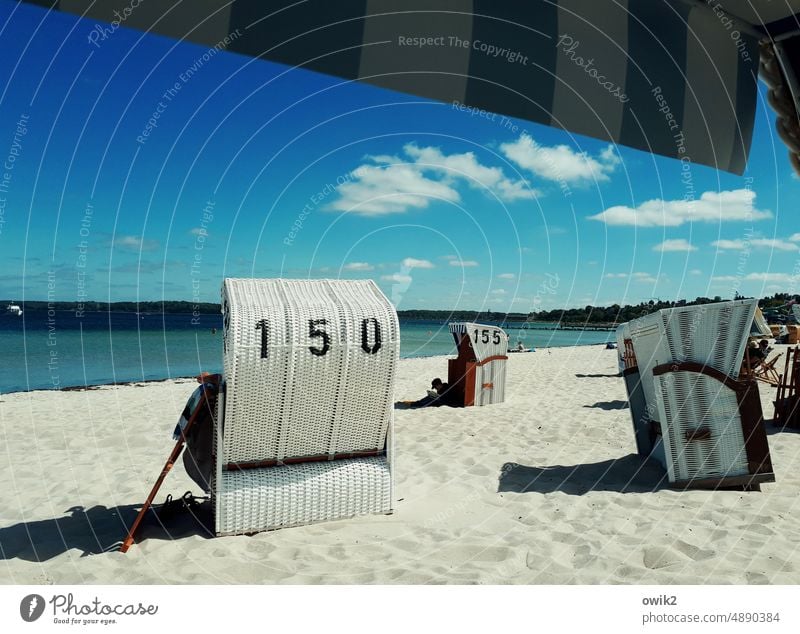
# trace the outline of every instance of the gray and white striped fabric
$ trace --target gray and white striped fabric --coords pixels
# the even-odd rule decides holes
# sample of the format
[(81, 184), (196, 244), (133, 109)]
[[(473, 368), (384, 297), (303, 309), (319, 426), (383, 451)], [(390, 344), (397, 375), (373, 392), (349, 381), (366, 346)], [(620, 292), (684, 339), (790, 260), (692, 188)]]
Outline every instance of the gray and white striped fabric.
[(529, 0), (522, 2), (479, 0), (185, 0), (178, 2), (131, 0), (30, 0), (38, 4), (110, 22), (127, 15), (122, 25), (338, 76), (412, 94), (540, 123), (651, 152), (742, 174), (751, 140), (756, 103), (759, 53), (757, 38), (734, 28), (705, 3), (674, 0)]
[(457, 349), (461, 344), (463, 337), (468, 337), (478, 362), (483, 362), (492, 357), (500, 356), (505, 357), (508, 352), (508, 335), (504, 330), (498, 327), (470, 322), (454, 322), (449, 324), (449, 329), (454, 338)]

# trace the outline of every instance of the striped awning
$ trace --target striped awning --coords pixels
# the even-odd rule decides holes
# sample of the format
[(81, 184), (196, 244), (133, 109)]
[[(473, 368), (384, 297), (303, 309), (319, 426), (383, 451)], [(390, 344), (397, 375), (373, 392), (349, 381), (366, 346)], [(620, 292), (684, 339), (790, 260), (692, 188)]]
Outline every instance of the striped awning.
[[(751, 142), (756, 102), (760, 31), (726, 13), (727, 5), (690, 0), (533, 0), (522, 2), (479, 0), (187, 0), (174, 3), (136, 0), (30, 0), (38, 4), (210, 46), (224, 45), (228, 50), (472, 108), (520, 118), (663, 155), (742, 174)], [(785, 13), (791, 16), (793, 0), (789, 0)], [(747, 5), (770, 4), (764, 0), (755, 0)]]
[(457, 334), (462, 335), (466, 333), (468, 324), (464, 322), (459, 322), (455, 323), (449, 323), (449, 331), (453, 334)]
[(449, 324), (449, 329), (454, 338), (457, 349), (465, 337), (469, 339), (476, 359), (481, 362), (493, 357), (504, 357), (508, 350), (508, 335), (503, 329), (496, 326), (466, 322), (454, 322)]

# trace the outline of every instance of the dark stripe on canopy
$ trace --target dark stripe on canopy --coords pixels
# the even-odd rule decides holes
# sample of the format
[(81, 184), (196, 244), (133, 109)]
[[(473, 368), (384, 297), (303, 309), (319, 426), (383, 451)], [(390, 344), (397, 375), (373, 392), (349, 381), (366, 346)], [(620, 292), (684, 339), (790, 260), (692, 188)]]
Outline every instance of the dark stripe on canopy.
[[(525, 2), (496, 2), (492, 0), (242, 0), (184, 0), (176, 4), (143, 0), (131, 11), (131, 0), (61, 0), (27, 0), (34, 5), (47, 6), (109, 22), (127, 9), (126, 19), (119, 26), (148, 30), (162, 35), (246, 54), (447, 102), (459, 101), (473, 107), (537, 122), (675, 158), (690, 154), (691, 161), (738, 173), (744, 171), (755, 116), (757, 54), (752, 36), (736, 34), (708, 5), (671, 0), (619, 0), (608, 4), (590, 0), (529, 0)], [(399, 38), (444, 38), (423, 48), (403, 44)], [(570, 51), (557, 44), (564, 34), (581, 44)], [(671, 128), (664, 102), (679, 125)], [(658, 102), (652, 91), (658, 86), (665, 101)], [(679, 129), (686, 135), (685, 145), (674, 137)], [(222, 44), (227, 35), (238, 30), (237, 36)]]
[[(464, 102), (473, 107), (550, 125), (554, 90), (558, 12), (556, 3), (537, 0), (528, 1), (523, 12), (517, 4), (494, 2), (490, 0), (476, 0), (472, 42), (470, 46), (469, 80)], [(516, 52), (527, 58), (527, 62), (509, 61), (509, 57), (493, 57), (488, 53), (488, 45)], [(483, 43), (487, 46), (485, 51), (475, 50), (475, 46), (480, 48)]]

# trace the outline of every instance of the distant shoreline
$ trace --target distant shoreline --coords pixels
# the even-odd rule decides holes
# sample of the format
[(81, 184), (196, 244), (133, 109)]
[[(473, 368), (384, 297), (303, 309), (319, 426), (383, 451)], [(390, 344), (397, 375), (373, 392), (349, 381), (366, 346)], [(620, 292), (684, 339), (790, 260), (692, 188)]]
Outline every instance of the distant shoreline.
[[(462, 321), (502, 325), (508, 322), (525, 322), (529, 324), (558, 323), (571, 329), (601, 328), (605, 330), (613, 330), (618, 325), (663, 309), (698, 305), (731, 300), (718, 296), (712, 297), (698, 297), (693, 300), (679, 299), (674, 301), (657, 299), (635, 304), (602, 306), (566, 307), (547, 310), (542, 309), (525, 313), (484, 310), (446, 310), (408, 309), (396, 311), (400, 320), (433, 321)], [(128, 314), (153, 315), (190, 314), (196, 319), (202, 316), (221, 314), (221, 304), (209, 302), (193, 302), (178, 300), (111, 302), (86, 301), (80, 302), (15, 301), (6, 299), (0, 301), (6, 304), (21, 304), (24, 318), (25, 311), (72, 311), (80, 318), (85, 313)], [(792, 319), (789, 307), (796, 302), (800, 302), (800, 294), (776, 293), (771, 297), (759, 298), (759, 306), (763, 311), (768, 323), (782, 323), (787, 319)], [(737, 294), (733, 300), (748, 299)]]
[[(46, 388), (38, 387), (5, 391), (0, 391), (0, 397), (12, 394), (39, 392), (72, 392), (91, 391), (106, 388), (129, 386), (136, 386), (143, 387), (147, 384), (156, 383), (191, 381), (195, 379), (197, 375), (184, 375), (170, 377), (146, 379), (127, 380), (118, 382), (98, 383), (75, 385), (68, 385), (57, 388)], [(534, 354), (538, 351), (544, 351), (550, 349), (560, 349), (572, 347), (584, 348), (590, 346), (605, 346), (605, 343), (594, 343), (573, 344), (562, 346), (555, 346), (539, 347), (526, 354)], [(442, 354), (422, 355), (407, 357), (401, 357), (401, 362), (406, 361), (441, 358), (446, 359), (455, 357), (455, 352), (451, 354)], [(513, 353), (513, 357), (518, 356)]]
[[(44, 312), (50, 310), (61, 312), (99, 313), (160, 315), (165, 314), (180, 314), (221, 315), (221, 305), (214, 303), (196, 303), (184, 301), (144, 302), (104, 302), (88, 301), (80, 303), (74, 302), (59, 302), (35, 301), (15, 302), (11, 300), (0, 300), (0, 306), (15, 303), (22, 306), (24, 312)], [(531, 316), (526, 313), (510, 313), (487, 311), (457, 310), (458, 311), (442, 310), (411, 309), (397, 311), (399, 319), (470, 321), (481, 319), (497, 322), (502, 321), (525, 321)]]

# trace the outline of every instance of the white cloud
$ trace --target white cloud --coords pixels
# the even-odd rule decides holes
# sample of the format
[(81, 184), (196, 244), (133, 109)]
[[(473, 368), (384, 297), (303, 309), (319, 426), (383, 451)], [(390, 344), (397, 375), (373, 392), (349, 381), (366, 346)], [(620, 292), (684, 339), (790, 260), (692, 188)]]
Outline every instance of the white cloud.
[(711, 278), (713, 282), (736, 282), (741, 280), (768, 283), (790, 284), (797, 281), (796, 277), (786, 273), (754, 272), (742, 277), (728, 275), (724, 276), (716, 276)]
[(515, 279), (515, 274), (513, 273), (502, 273), (497, 276), (498, 279), (511, 280)]
[(744, 249), (745, 245), (744, 240), (729, 240), (724, 239), (720, 240), (717, 240), (711, 243), (711, 246), (724, 250), (739, 250)]
[(563, 181), (569, 183), (579, 183), (599, 181), (607, 181), (620, 161), (610, 145), (595, 158), (584, 152), (578, 152), (566, 145), (548, 146), (541, 145), (526, 134), (522, 134), (516, 141), (500, 144), (500, 150), (505, 156), (520, 167), (542, 178), (553, 181)]
[(651, 273), (646, 273), (639, 271), (638, 272), (629, 274), (630, 276), (626, 273), (606, 273), (603, 277), (609, 280), (623, 280), (629, 277), (635, 282), (640, 282), (644, 284), (654, 284), (659, 281), (657, 277)]
[(420, 169), (428, 169), (435, 170), (441, 173), (447, 178), (465, 178), (472, 187), (485, 187), (496, 192), (502, 200), (509, 202), (521, 199), (534, 199), (538, 194), (526, 181), (520, 180), (515, 181), (508, 179), (500, 168), (482, 165), (476, 158), (473, 152), (445, 155), (438, 147), (426, 147), (420, 148), (415, 144), (411, 143), (404, 146), (404, 151)]
[(405, 258), (402, 262), (402, 266), (411, 269), (415, 268), (424, 269), (433, 269), (434, 267), (433, 263), (427, 260), (411, 258)]
[(693, 269), (689, 271), (690, 276), (691, 275), (696, 276), (702, 275), (702, 271), (699, 269)]
[(772, 217), (771, 212), (754, 208), (755, 193), (747, 188), (738, 190), (717, 192), (711, 191), (705, 192), (695, 201), (676, 200), (666, 201), (659, 199), (647, 201), (635, 208), (624, 206), (611, 207), (600, 213), (589, 217), (589, 219), (601, 221), (608, 225), (649, 227), (678, 226), (688, 222), (754, 221)]
[(339, 198), (331, 203), (330, 208), (370, 216), (374, 216), (407, 211), (411, 208), (426, 208), (432, 199), (458, 203), (460, 194), (448, 184), (427, 178), (415, 167), (408, 165), (362, 165), (351, 172), (351, 179), (338, 187)]
[(786, 273), (780, 273), (761, 272), (757, 273), (751, 273), (747, 275), (745, 279), (749, 281), (769, 282), (776, 283), (789, 284), (798, 281), (796, 277)]
[(800, 250), (800, 247), (792, 242), (780, 239), (775, 239), (755, 238), (750, 240), (750, 244), (758, 248), (763, 248), (782, 251), (796, 251)]
[(142, 237), (129, 235), (127, 236), (119, 236), (114, 241), (114, 246), (120, 249), (134, 251), (152, 251), (158, 249), (159, 243), (154, 240), (144, 240)]
[(658, 280), (658, 278), (649, 273), (643, 272), (635, 272), (630, 275), (636, 282), (647, 283), (656, 283)]
[(478, 262), (473, 260), (468, 260), (450, 259), (448, 263), (452, 266), (469, 267), (475, 267), (479, 266)]
[(395, 273), (390, 275), (385, 275), (380, 278), (384, 281), (387, 281), (399, 284), (408, 284), (412, 281), (412, 277), (409, 275), (399, 273)]
[(350, 271), (370, 271), (374, 270), (374, 266), (368, 263), (364, 262), (351, 262), (343, 265), (343, 270)]
[(789, 241), (796, 242), (800, 242), (800, 233), (796, 233), (794, 234), (788, 238)]
[(492, 294), (497, 295), (504, 295), (506, 294), (506, 290), (502, 289), (495, 289), (491, 291)]
[(491, 167), (481, 164), (473, 152), (446, 155), (437, 147), (419, 147), (413, 143), (404, 146), (405, 157), (382, 155), (368, 156), (369, 162), (358, 167), (349, 174), (349, 180), (337, 188), (338, 197), (327, 208), (370, 216), (404, 212), (413, 208), (420, 209), (428, 207), (431, 201), (437, 199), (449, 202), (459, 202), (461, 198), (457, 186), (465, 181), (472, 188), (486, 188), (492, 191), (502, 200), (508, 202), (533, 199), (540, 194), (525, 181), (509, 179), (499, 167)]
[(653, 247), (653, 251), (666, 252), (685, 252), (696, 251), (697, 247), (694, 246), (685, 239), (668, 239)]
[(732, 240), (723, 239), (712, 242), (711, 246), (715, 247), (722, 250), (745, 250), (751, 247), (783, 251), (796, 251), (800, 250), (799, 246), (790, 241), (779, 239), (753, 238), (747, 240), (738, 239)]

